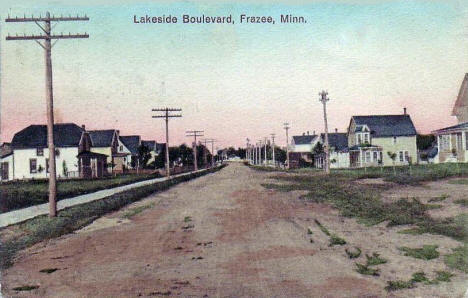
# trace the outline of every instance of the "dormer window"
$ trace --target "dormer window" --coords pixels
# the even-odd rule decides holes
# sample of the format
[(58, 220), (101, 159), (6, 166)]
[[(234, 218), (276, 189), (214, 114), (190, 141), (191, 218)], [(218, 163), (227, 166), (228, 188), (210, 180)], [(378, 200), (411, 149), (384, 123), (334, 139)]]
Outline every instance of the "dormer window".
[(42, 148), (37, 148), (36, 151), (36, 155), (39, 156), (43, 156), (44, 154), (44, 149)]
[(396, 144), (397, 142), (397, 138), (395, 135), (393, 138), (393, 144)]

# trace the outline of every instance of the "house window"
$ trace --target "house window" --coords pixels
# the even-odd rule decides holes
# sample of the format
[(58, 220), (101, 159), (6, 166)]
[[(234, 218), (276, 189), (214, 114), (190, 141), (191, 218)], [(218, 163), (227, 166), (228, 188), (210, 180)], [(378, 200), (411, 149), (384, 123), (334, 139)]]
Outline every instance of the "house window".
[(60, 156), (60, 151), (61, 150), (57, 149), (56, 148), (55, 153), (57, 157)]
[(405, 159), (406, 162), (409, 162), (409, 152), (408, 151), (404, 151)]
[(29, 160), (30, 168), (30, 173), (37, 173), (37, 160), (35, 159), (31, 159)]
[(36, 155), (39, 156), (43, 156), (44, 154), (44, 149), (42, 148), (37, 148), (36, 151)]
[(123, 146), (121, 145), (120, 144), (119, 151), (123, 151)]
[(358, 139), (358, 144), (360, 145), (362, 143), (362, 139), (361, 134), (359, 134), (357, 135)]
[(397, 137), (393, 137), (393, 144), (396, 144), (397, 142)]
[(379, 162), (382, 162), (383, 158), (383, 154), (381, 150), (379, 153)]
[(404, 161), (404, 155), (403, 151), (399, 151), (399, 161), (402, 162)]
[(364, 141), (365, 143), (369, 143), (369, 134), (365, 133), (367, 134), (364, 134)]
[(366, 151), (365, 154), (365, 159), (366, 163), (369, 163), (371, 160), (371, 153), (370, 151)]
[(49, 158), (46, 158), (46, 173), (49, 173)]
[(373, 161), (377, 161), (378, 157), (378, 153), (379, 152), (375, 151), (373, 153)]
[(440, 135), (439, 137), (439, 141), (440, 151), (449, 151), (450, 149), (450, 135)]

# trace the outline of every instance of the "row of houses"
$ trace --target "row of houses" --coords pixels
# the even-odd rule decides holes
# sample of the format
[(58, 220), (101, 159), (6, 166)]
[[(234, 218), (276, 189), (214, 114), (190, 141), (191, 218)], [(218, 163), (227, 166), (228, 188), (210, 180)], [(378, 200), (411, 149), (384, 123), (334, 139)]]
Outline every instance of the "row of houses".
[[(435, 137), (435, 141), (431, 147), (421, 152), (417, 149), (417, 132), (410, 116), (405, 107), (402, 115), (382, 115), (352, 116), (346, 131), (341, 133), (336, 129), (334, 133), (328, 133), (331, 168), (340, 168), (395, 165), (404, 165), (425, 162), (433, 163), (456, 162), (468, 162), (468, 74), (466, 74), (463, 81), (456, 101), (452, 113), (457, 119), (458, 124), (453, 126), (439, 129), (432, 132)], [(325, 154), (319, 150), (325, 142), (325, 135), (306, 132), (301, 135), (292, 137), (290, 150), (291, 166), (298, 166), (301, 161), (312, 164), (319, 168), (323, 167)]]
[[(115, 174), (140, 169), (147, 165), (139, 165), (139, 156), (142, 145), (149, 151), (150, 157), (147, 163), (152, 163), (166, 144), (160, 144), (153, 140), (147, 141), (137, 135), (127, 136), (121, 136), (120, 131), (115, 129), (101, 130), (86, 130), (85, 125), (79, 126), (73, 123), (54, 124), (54, 142), (56, 149), (56, 165), (58, 178), (87, 178), (100, 177), (110, 174)], [(30, 125), (15, 134), (11, 142), (2, 144), (0, 154), (0, 174), (1, 181), (6, 181), (20, 179), (38, 179), (47, 178), (49, 174), (49, 167), (47, 139), (47, 125)]]

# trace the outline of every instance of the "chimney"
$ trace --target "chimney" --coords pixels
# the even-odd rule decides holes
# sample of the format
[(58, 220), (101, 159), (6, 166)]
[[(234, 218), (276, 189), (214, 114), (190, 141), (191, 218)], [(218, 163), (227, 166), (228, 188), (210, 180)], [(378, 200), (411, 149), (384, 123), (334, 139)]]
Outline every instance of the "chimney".
[(305, 136), (305, 133), (303, 133), (303, 136)]
[(335, 128), (335, 133), (338, 133), (338, 130), (339, 129)]
[(307, 135), (309, 135), (309, 131), (307, 131)]
[(84, 123), (83, 125), (82, 123), (81, 128), (84, 130), (86, 130), (85, 127)]
[(405, 107), (403, 109), (404, 111), (404, 115), (407, 115), (407, 108)]

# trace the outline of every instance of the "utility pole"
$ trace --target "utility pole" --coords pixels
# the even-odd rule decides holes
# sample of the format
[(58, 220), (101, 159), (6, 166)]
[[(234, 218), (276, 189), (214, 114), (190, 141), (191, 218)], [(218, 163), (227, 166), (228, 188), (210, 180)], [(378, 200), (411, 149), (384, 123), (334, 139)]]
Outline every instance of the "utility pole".
[(258, 162), (261, 166), (262, 162), (262, 140), (259, 140), (258, 142), (258, 146), (259, 160)]
[(197, 136), (204, 136), (204, 131), (194, 130), (190, 131), (186, 131), (187, 135), (185, 136), (190, 137), (194, 136), (193, 156), (194, 154), (194, 171), (196, 171), (198, 170), (197, 157)]
[(267, 155), (267, 142), (268, 138), (266, 136), (264, 139), (264, 148), (265, 162), (265, 166), (266, 166), (268, 162)]
[(272, 152), (273, 166), (276, 167), (275, 152), (275, 134), (273, 134), (275, 133), (271, 134), (272, 142)]
[(207, 143), (211, 143), (211, 149), (212, 155), (211, 162), (211, 166), (214, 167), (214, 143), (218, 141), (214, 139), (204, 139), (203, 141), (205, 144), (205, 148)]
[(286, 132), (286, 151), (287, 157), (286, 155), (287, 161), (286, 168), (289, 169), (290, 167), (289, 149), (289, 140), (288, 131), (290, 128), (289, 123), (284, 123), (284, 128)]
[[(49, 155), (49, 217), (56, 217), (57, 213), (56, 200), (57, 179), (56, 178), (56, 164), (54, 138), (53, 91), (52, 68), (51, 49), (59, 39), (66, 39), (87, 38), (90, 36), (86, 33), (82, 34), (73, 34), (64, 35), (63, 33), (55, 35), (51, 33), (51, 22), (74, 21), (89, 21), (88, 16), (80, 17), (79, 16), (73, 17), (62, 17), (64, 16), (57, 17), (53, 16), (51, 17), (49, 12), (47, 12), (45, 17), (40, 16), (35, 18), (35, 16), (19, 18), (18, 17), (12, 18), (9, 15), (5, 22), (35, 22), (45, 34), (34, 35), (12, 36), (8, 35), (5, 40), (33, 40), (39, 44), (44, 49), (45, 59), (46, 92), (47, 110), (47, 139)], [(53, 44), (50, 42), (54, 39), (55, 40)], [(39, 41), (41, 40), (45, 41), (42, 43)]]
[(160, 108), (152, 109), (153, 112), (163, 112), (163, 114), (159, 113), (159, 115), (155, 115), (151, 117), (154, 118), (165, 118), (166, 141), (166, 147), (165, 145), (166, 151), (166, 175), (169, 179), (170, 175), (170, 170), (169, 149), (169, 130), (168, 126), (169, 118), (182, 117), (182, 115), (180, 114), (169, 114), (172, 112), (180, 112), (183, 110), (179, 108), (169, 108), (165, 107), (167, 108)]
[(320, 98), (319, 99), (319, 100), (323, 105), (324, 122), (325, 130), (325, 145), (324, 143), (325, 159), (324, 163), (325, 169), (325, 171), (328, 175), (330, 172), (330, 163), (329, 152), (328, 131), (327, 115), (326, 106), (326, 102), (330, 100), (327, 95), (328, 95), (328, 92), (324, 91), (323, 91), (319, 93)]
[(250, 142), (249, 138), (246, 138), (246, 159), (248, 162), (250, 158), (249, 155), (249, 146), (250, 148), (249, 140)]

